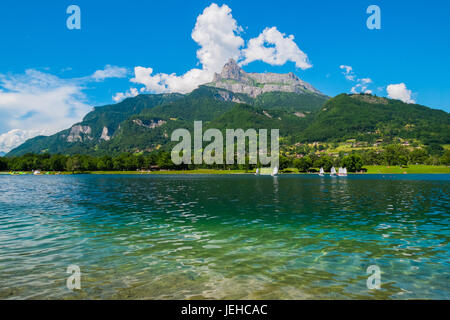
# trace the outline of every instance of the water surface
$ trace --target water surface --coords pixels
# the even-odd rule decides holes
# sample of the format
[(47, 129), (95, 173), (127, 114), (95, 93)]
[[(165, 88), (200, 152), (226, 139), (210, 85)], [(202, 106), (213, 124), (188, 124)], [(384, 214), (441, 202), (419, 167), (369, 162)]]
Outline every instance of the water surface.
[[(0, 176), (0, 299), (282, 299), (450, 299), (450, 265), (450, 175), (352, 175), (346, 178), (336, 178), (301, 175), (280, 176), (276, 178), (247, 175), (179, 175), (167, 176), (145, 175), (78, 175), (74, 176)], [(81, 290), (73, 292), (66, 287), (68, 265), (78, 265), (81, 269)], [(381, 270), (381, 290), (368, 290), (366, 283), (369, 276), (366, 272), (369, 265), (377, 265)]]

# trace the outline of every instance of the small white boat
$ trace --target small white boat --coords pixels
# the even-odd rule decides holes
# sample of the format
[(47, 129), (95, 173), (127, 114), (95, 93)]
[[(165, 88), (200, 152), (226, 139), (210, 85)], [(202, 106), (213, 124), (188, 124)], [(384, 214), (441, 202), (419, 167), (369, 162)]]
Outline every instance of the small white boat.
[(33, 173), (33, 175), (41, 175), (41, 172), (38, 170), (34, 170)]
[(347, 176), (347, 169), (345, 168), (340, 167), (338, 173), (339, 171), (338, 176), (344, 177)]
[(323, 167), (321, 167), (320, 170), (319, 176), (324, 176), (324, 172), (325, 174)]
[(273, 176), (277, 176), (278, 174), (278, 167), (275, 167), (274, 166), (273, 171), (271, 175)]
[(333, 166), (331, 169), (330, 176), (335, 176), (336, 174), (336, 170)]

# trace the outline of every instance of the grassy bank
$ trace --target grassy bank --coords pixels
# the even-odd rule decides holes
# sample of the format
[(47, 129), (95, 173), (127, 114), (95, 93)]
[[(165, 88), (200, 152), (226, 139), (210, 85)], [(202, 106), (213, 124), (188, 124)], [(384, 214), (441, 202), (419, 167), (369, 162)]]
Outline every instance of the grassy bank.
[[(156, 171), (149, 172), (127, 171), (101, 171), (89, 172), (92, 174), (152, 174), (156, 175), (179, 174), (244, 174), (246, 170), (227, 170), (205, 169), (197, 169), (195, 170), (170, 170)], [(251, 173), (253, 172), (246, 172)]]
[(367, 169), (367, 173), (372, 174), (405, 174), (403, 173), (410, 174), (436, 174), (441, 173), (450, 174), (450, 167), (446, 166), (419, 165), (411, 165), (406, 167), (394, 166), (363, 166)]
[[(247, 172), (244, 170), (227, 170), (205, 169), (198, 169), (194, 170), (167, 170), (147, 172), (133, 171), (95, 171), (75, 172), (75, 174), (94, 174), (99, 175), (103, 174), (112, 175), (149, 175), (147, 174), (156, 175), (181, 174), (237, 174), (254, 173), (254, 171)], [(59, 172), (45, 171), (39, 175), (70, 175), (74, 173), (70, 172)], [(15, 172), (14, 175), (33, 175), (33, 172), (29, 171), (23, 171), (19, 172)], [(0, 172), (0, 174), (7, 175), (11, 174), (11, 172)]]
[[(450, 174), (450, 167), (446, 166), (416, 165), (411, 165), (407, 167), (393, 166), (363, 166), (367, 170), (367, 174), (442, 174)], [(197, 169), (195, 170), (175, 170), (171, 171), (167, 170), (147, 172), (131, 171), (103, 171), (81, 172), (77, 172), (77, 174), (113, 174), (128, 175), (132, 174), (137, 175), (143, 175), (152, 174), (152, 175), (185, 174), (251, 174), (255, 172), (255, 170), (246, 172), (245, 170), (228, 170), (206, 169)], [(298, 170), (295, 168), (287, 168), (284, 173), (299, 174)], [(72, 174), (71, 172), (59, 172), (63, 175)], [(57, 172), (49, 172), (48, 175), (55, 175)], [(0, 172), (0, 174), (9, 174), (9, 172)], [(23, 172), (23, 174), (32, 174), (32, 172)], [(42, 175), (46, 175), (47, 172), (43, 172)]]
[[(421, 165), (411, 165), (406, 167), (394, 166), (384, 166), (380, 165), (368, 166), (367, 165), (362, 167), (368, 171), (364, 174), (450, 174), (450, 167), (446, 166)], [(293, 174), (301, 173), (295, 168), (287, 168), (285, 173), (295, 173)], [(318, 172), (320, 168), (312, 168)]]

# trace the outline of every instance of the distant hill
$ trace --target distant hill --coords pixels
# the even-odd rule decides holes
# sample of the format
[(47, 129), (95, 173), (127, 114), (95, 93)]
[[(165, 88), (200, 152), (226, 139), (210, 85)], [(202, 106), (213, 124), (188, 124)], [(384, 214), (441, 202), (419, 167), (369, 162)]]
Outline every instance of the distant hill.
[(357, 94), (353, 95), (341, 94), (326, 102), (322, 108), (314, 114), (311, 124), (302, 132), (298, 134), (299, 139), (306, 141), (344, 141), (348, 139), (355, 139), (365, 141), (372, 141), (376, 139), (390, 139), (394, 137), (399, 137), (405, 139), (416, 139), (426, 144), (434, 143), (445, 144), (450, 143), (450, 114), (441, 110), (437, 110), (416, 104), (409, 104), (396, 100), (378, 97), (366, 94)]

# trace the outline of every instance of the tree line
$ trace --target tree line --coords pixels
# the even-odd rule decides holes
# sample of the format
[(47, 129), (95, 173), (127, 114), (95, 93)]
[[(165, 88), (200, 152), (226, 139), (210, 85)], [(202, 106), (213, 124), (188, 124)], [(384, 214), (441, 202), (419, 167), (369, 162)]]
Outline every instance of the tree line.
[(450, 150), (443, 151), (440, 155), (425, 148), (417, 148), (411, 149), (399, 144), (392, 144), (378, 150), (374, 149), (370, 149), (354, 151), (350, 153), (340, 152), (338, 156), (323, 155), (319, 156), (314, 151), (300, 158), (294, 160), (292, 165), (302, 172), (306, 172), (313, 168), (318, 168), (323, 167), (325, 171), (330, 171), (331, 167), (346, 167), (349, 172), (354, 172), (362, 170), (364, 165), (406, 166), (418, 164), (429, 165), (450, 165)]
[[(247, 159), (246, 164), (240, 165), (236, 164), (232, 165), (223, 164), (207, 165), (174, 165), (169, 152), (161, 151), (148, 154), (140, 154), (124, 153), (116, 157), (106, 156), (95, 157), (90, 155), (28, 154), (16, 157), (0, 157), (0, 171), (33, 171), (31, 170), (82, 172), (97, 171), (125, 171), (148, 170), (188, 170), (202, 168), (233, 170), (252, 170), (259, 166), (250, 164)], [(444, 151), (441, 155), (431, 154), (427, 149), (421, 148), (410, 149), (401, 145), (387, 145), (383, 149), (375, 150), (370, 149), (348, 153), (342, 152), (338, 155), (328, 155), (325, 150), (321, 153), (314, 152), (291, 155), (282, 151), (280, 158), (280, 170), (296, 167), (301, 172), (307, 172), (315, 168), (323, 167), (325, 171), (330, 171), (331, 167), (346, 167), (349, 172), (361, 171), (364, 165), (376, 165), (405, 166), (415, 164), (438, 165), (450, 165), (450, 150)]]

